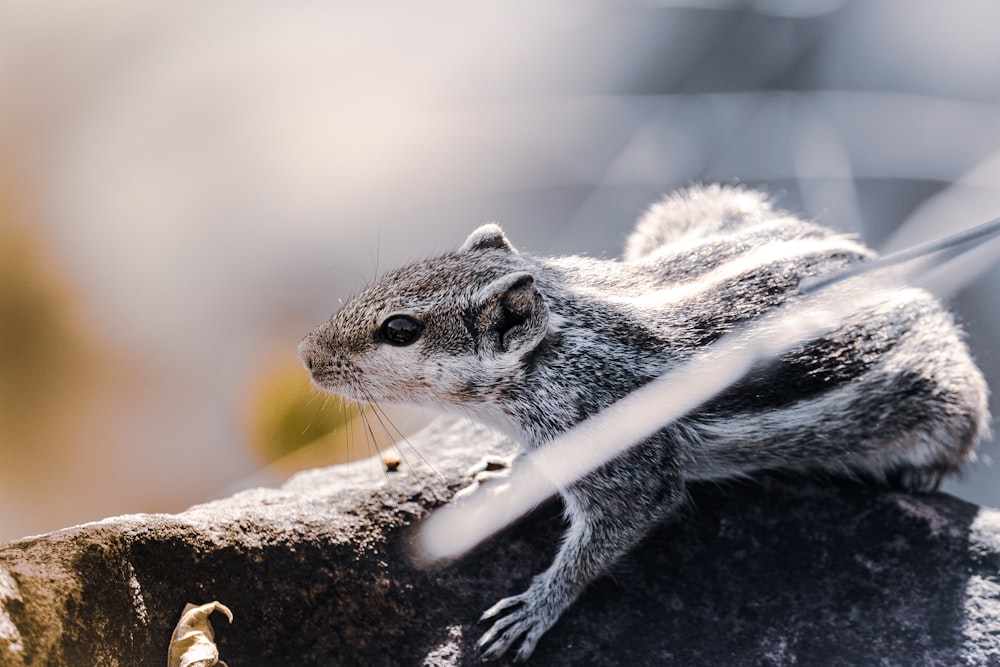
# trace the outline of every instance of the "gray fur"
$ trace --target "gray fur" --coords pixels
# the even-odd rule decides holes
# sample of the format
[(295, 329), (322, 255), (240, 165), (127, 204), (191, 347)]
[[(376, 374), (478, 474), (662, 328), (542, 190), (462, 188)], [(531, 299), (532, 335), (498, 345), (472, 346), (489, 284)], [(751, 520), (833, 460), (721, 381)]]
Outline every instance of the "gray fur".
[[(566, 257), (545, 258), (517, 252), (495, 224), (477, 229), (459, 250), (386, 273), (301, 342), (300, 355), (319, 387), (364, 402), (403, 402), (431, 405), (463, 413), (503, 431), (535, 449), (628, 393), (664, 373), (730, 331), (796, 298), (801, 279), (840, 270), (875, 256), (856, 241), (777, 210), (755, 191), (712, 186), (685, 190), (652, 207), (628, 239), (624, 261)], [(903, 288), (817, 338), (754, 370), (722, 394), (569, 487), (563, 494), (570, 528), (552, 565), (522, 594), (502, 600), (482, 616), (495, 622), (479, 642), (485, 658), (495, 658), (516, 647), (516, 658), (527, 659), (540, 638), (588, 584), (683, 502), (687, 480), (731, 478), (765, 470), (844, 475), (918, 491), (936, 489), (943, 475), (960, 470), (987, 429), (986, 387), (950, 315), (925, 291)], [(389, 315), (412, 315), (426, 326), (414, 344), (397, 348), (379, 339), (379, 326)]]

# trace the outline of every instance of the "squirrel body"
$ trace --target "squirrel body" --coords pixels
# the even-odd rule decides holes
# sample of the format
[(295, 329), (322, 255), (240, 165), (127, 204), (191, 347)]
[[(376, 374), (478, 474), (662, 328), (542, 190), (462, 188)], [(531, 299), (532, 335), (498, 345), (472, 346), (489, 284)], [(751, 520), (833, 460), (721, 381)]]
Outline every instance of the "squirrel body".
[[(796, 299), (803, 279), (835, 272), (876, 257), (873, 252), (855, 240), (776, 209), (757, 191), (709, 185), (689, 188), (651, 207), (628, 238), (623, 260), (536, 256), (517, 252), (497, 225), (480, 226), (457, 251), (388, 272), (363, 290), (302, 341), (298, 353), (319, 387), (361, 402), (400, 402), (434, 406), (469, 416), (514, 437), (527, 448), (537, 448), (706, 348), (720, 337)], [(688, 481), (739, 477), (766, 470), (849, 476), (914, 491), (935, 490), (944, 475), (960, 470), (988, 429), (987, 389), (950, 314), (927, 291), (901, 286), (834, 325), (826, 333), (752, 369), (746, 376), (695, 410), (561, 491), (570, 528), (552, 565), (522, 594), (502, 600), (483, 615), (495, 623), (479, 642), (485, 658), (495, 658), (516, 647), (516, 658), (527, 659), (541, 636), (592, 580), (683, 504)]]

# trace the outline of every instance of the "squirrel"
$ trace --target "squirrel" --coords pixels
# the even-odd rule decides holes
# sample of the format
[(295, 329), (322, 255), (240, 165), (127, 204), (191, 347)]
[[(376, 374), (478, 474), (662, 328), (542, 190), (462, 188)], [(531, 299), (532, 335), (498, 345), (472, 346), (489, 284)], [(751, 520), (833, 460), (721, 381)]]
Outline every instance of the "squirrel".
[[(651, 206), (628, 237), (622, 260), (539, 256), (518, 252), (495, 223), (481, 226), (455, 251), (391, 271), (366, 287), (299, 344), (299, 356), (318, 387), (364, 403), (401, 402), (437, 407), (473, 418), (514, 438), (528, 449), (537, 448), (694, 355), (730, 331), (799, 298), (801, 282), (875, 259), (875, 253), (854, 239), (775, 208), (767, 197), (756, 190), (713, 185), (689, 187)], [(514, 648), (517, 660), (527, 660), (539, 640), (588, 584), (685, 503), (687, 482), (733, 478), (766, 471), (849, 477), (914, 492), (934, 491), (946, 474), (959, 471), (988, 431), (987, 387), (951, 314), (927, 291), (903, 286), (832, 326), (830, 330), (751, 370), (743, 378), (682, 418), (560, 491), (569, 525), (555, 561), (520, 594), (501, 600), (482, 615), (494, 623), (478, 643), (483, 659), (495, 659)]]

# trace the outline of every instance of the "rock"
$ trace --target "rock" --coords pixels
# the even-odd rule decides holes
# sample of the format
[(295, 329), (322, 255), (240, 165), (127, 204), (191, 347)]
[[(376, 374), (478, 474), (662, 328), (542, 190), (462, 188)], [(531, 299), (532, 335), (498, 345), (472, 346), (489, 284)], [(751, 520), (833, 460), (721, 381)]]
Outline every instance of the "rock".
[[(300, 474), (279, 489), (248, 491), (174, 515), (122, 516), (0, 546), (0, 665), (163, 665), (172, 630), (186, 604), (218, 601), (233, 610), (234, 622), (214, 625), (220, 654), (231, 665), (461, 665), (479, 663), (474, 644), (486, 627), (476, 622), (481, 612), (500, 598), (521, 591), (550, 561), (563, 527), (557, 502), (552, 501), (459, 560), (424, 568), (410, 557), (417, 521), (469, 481), (464, 471), (484, 454), (510, 454), (514, 446), (478, 426), (444, 419), (411, 439), (398, 472), (387, 473), (359, 463)], [(692, 501), (681, 519), (657, 530), (633, 553), (591, 587), (542, 640), (532, 662), (541, 665), (1000, 665), (1000, 511), (978, 507), (941, 493), (922, 496), (879, 492), (862, 486), (813, 484), (767, 477), (750, 483), (692, 489)], [(413, 450), (434, 463), (432, 471)]]

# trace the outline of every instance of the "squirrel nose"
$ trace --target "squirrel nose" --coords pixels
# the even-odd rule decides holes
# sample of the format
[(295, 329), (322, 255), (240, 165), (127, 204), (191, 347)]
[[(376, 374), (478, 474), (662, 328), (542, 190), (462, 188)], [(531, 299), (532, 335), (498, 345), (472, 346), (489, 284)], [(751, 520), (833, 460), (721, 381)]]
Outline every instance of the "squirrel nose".
[(297, 350), (298, 357), (300, 361), (307, 370), (312, 371), (314, 366), (314, 352), (312, 346), (311, 336), (307, 336), (300, 341)]

